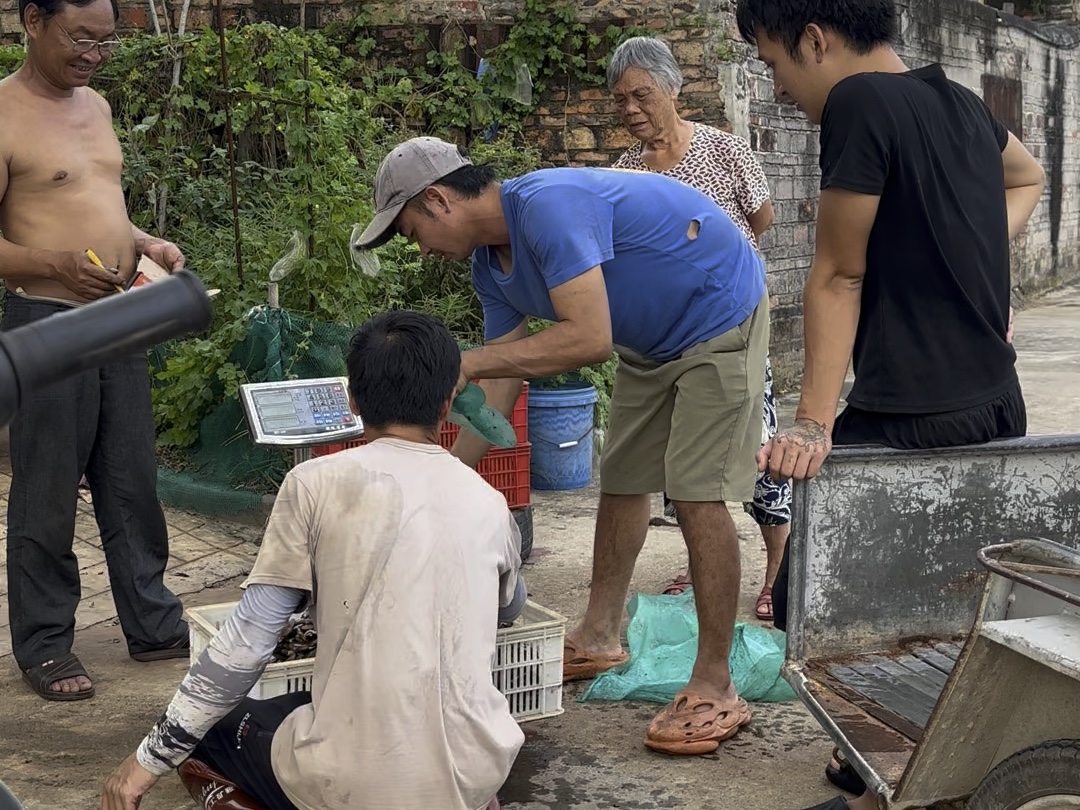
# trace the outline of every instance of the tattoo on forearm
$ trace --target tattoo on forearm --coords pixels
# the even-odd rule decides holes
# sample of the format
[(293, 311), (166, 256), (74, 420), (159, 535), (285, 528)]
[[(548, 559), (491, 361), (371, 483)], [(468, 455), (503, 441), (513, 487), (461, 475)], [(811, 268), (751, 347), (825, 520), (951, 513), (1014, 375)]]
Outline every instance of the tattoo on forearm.
[(800, 417), (795, 420), (794, 428), (804, 427), (809, 431), (813, 431), (821, 435), (827, 435), (828, 432), (827, 427), (824, 423), (805, 417)]

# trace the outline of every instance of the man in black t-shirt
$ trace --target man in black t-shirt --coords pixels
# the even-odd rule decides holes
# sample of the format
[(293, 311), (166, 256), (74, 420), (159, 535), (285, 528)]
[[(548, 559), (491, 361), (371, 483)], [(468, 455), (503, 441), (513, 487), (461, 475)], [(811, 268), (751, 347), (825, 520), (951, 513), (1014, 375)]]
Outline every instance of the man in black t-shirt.
[[(830, 430), (854, 435), (843, 443), (872, 442), (898, 447), (926, 447), (976, 442), (1025, 432), (1023, 402), (1014, 368), (1015, 354), (1009, 342), (1009, 239), (1022, 230), (1042, 193), (1043, 169), (971, 91), (947, 79), (938, 64), (910, 71), (889, 44), (896, 32), (897, 14), (893, 0), (740, 0), (737, 13), (741, 32), (773, 73), (777, 95), (792, 101), (821, 129), (821, 189), (815, 255), (805, 289), (806, 366), (795, 426), (777, 434), (768, 453), (770, 472), (783, 478), (812, 478), (831, 448)], [(834, 419), (848, 362), (854, 359), (855, 381), (845, 412)]]
[[(1009, 240), (1023, 230), (1042, 193), (1044, 172), (1024, 146), (995, 119), (978, 96), (947, 78), (938, 64), (910, 71), (890, 45), (898, 26), (894, 0), (738, 0), (737, 19), (740, 31), (773, 73), (776, 94), (795, 103), (820, 130), (821, 188), (814, 255), (804, 293), (805, 369), (794, 426), (780, 431), (758, 457), (775, 480), (814, 477), (834, 444), (879, 444), (900, 448), (927, 448), (976, 443), (1025, 434), (1026, 415), (1011, 343)], [(773, 595), (778, 627), (786, 626), (786, 558)], [(876, 808), (874, 797), (869, 792), (850, 802), (839, 799), (820, 807), (832, 810)], [(855, 383), (838, 418), (836, 412), (849, 360), (854, 362)]]

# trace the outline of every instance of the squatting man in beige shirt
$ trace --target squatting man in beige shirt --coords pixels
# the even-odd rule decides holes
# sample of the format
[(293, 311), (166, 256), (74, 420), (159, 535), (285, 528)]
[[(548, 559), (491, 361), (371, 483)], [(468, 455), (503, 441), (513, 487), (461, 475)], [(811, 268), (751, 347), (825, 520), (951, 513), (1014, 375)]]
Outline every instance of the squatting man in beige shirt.
[[(164, 715), (134, 753), (106, 780), (103, 810), (133, 810), (160, 776), (189, 758), (180, 775), (194, 793), (196, 769), (216, 771), (267, 810), (351, 810), (362, 807), (402, 810), (478, 810), (499, 807), (494, 795), (505, 780), (524, 738), (492, 678), (498, 624), (517, 616), (526, 598), (520, 575), (520, 534), (503, 496), (438, 444), (439, 429), (449, 410), (460, 374), (460, 354), (450, 332), (435, 318), (397, 310), (373, 317), (355, 332), (347, 359), (351, 403), (364, 422), (368, 445), (301, 463), (287, 474), (277, 497), (257, 559), (238, 607), (188, 673)], [(292, 614), (308, 602), (318, 635), (311, 690), (260, 701), (245, 697), (259, 678)]]

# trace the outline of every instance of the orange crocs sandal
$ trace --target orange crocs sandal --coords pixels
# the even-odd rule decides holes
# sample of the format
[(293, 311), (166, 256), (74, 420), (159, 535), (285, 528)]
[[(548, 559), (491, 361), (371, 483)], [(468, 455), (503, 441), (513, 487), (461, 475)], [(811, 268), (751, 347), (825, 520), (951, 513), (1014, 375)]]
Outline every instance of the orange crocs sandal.
[(600, 673), (620, 665), (628, 660), (629, 656), (626, 652), (621, 650), (617, 653), (592, 653), (581, 648), (573, 641), (566, 639), (564, 643), (563, 658), (563, 683), (590, 679), (594, 678)]
[(715, 699), (683, 690), (655, 717), (648, 728), (645, 745), (652, 750), (675, 755), (700, 755), (715, 752), (722, 742), (734, 736), (741, 727), (750, 722), (752, 716), (747, 704), (741, 697), (730, 703), (724, 704)]

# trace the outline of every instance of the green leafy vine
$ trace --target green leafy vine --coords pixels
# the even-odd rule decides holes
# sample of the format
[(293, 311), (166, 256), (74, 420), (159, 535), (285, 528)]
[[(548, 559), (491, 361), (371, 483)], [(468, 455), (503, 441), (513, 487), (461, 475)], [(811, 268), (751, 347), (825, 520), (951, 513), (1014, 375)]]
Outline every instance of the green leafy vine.
[[(109, 100), (125, 157), (123, 182), (133, 223), (181, 244), (191, 270), (216, 289), (214, 326), (204, 335), (162, 347), (154, 353), (154, 404), (160, 444), (172, 455), (196, 444), (203, 419), (248, 381), (244, 367), (232, 355), (247, 333), (250, 312), (267, 304), (268, 275), (296, 233), (307, 248), (280, 287), (280, 307), (314, 322), (353, 325), (376, 312), (401, 306), (439, 315), (464, 343), (479, 341), (483, 322), (466, 264), (423, 258), (415, 247), (397, 241), (380, 252), (381, 273), (373, 278), (357, 270), (347, 243), (353, 224), (371, 219), (371, 177), (385, 151), (406, 137), (427, 132), (470, 144), (474, 159), (492, 163), (503, 177), (537, 168), (542, 158), (522, 132), (540, 99), (555, 89), (602, 84), (607, 57), (620, 38), (638, 30), (609, 26), (603, 32), (578, 20), (574, 4), (527, 0), (503, 42), (484, 54), (488, 68), (482, 75), (465, 65), (467, 37), (445, 50), (415, 43), (420, 61), (385, 56), (372, 21), (363, 15), (318, 31), (288, 30), (264, 22), (227, 30), (225, 39), (230, 88), (222, 88), (218, 35), (209, 29), (180, 36), (131, 35), (95, 79), (95, 87)], [(225, 123), (228, 108), (235, 142), (237, 208), (233, 209)], [(0, 77), (18, 68), (26, 54), (21, 46), (0, 46)], [(612, 364), (581, 372), (600, 389), (604, 419)], [(238, 277), (233, 221), (238, 222), (243, 279)], [(183, 60), (178, 83), (172, 81), (175, 60)]]

